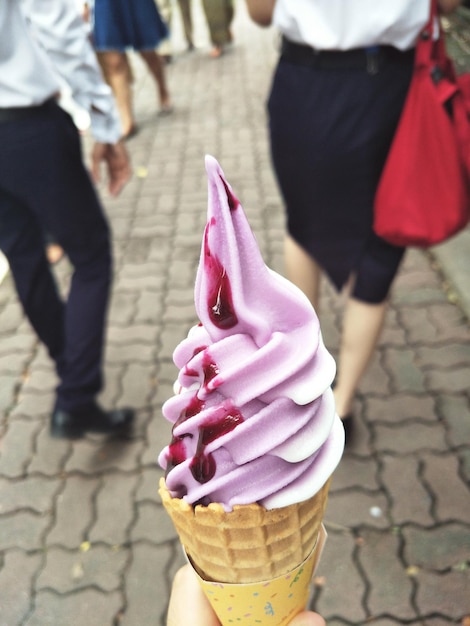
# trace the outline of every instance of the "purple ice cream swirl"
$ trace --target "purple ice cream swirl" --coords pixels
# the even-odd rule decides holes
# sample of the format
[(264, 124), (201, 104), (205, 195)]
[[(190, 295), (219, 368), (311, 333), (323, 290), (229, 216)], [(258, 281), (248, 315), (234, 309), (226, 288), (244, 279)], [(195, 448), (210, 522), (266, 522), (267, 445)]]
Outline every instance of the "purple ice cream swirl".
[(269, 509), (285, 506), (308, 499), (323, 486), (340, 460), (344, 446), (344, 430), (336, 413), (331, 386), (335, 373), (335, 362), (323, 344), (318, 319), (309, 301), (298, 288), (265, 265), (242, 208), (216, 160), (207, 155), (206, 163), (209, 185), (208, 215), (195, 287), (195, 302), (200, 324), (194, 327), (174, 351), (174, 362), (179, 369), (178, 384), (179, 392), (163, 405), (163, 414), (173, 425), (172, 442), (160, 452), (159, 462), (166, 472), (166, 484), (172, 496), (182, 498), (191, 504), (221, 503), (228, 512), (237, 504), (259, 503)]

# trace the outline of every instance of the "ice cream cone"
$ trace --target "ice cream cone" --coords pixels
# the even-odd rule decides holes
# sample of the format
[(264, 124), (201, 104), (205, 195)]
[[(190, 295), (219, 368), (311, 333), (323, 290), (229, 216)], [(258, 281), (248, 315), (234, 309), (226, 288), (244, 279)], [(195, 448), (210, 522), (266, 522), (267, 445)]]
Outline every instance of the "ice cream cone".
[(286, 626), (292, 617), (306, 606), (311, 575), (320, 556), (325, 536), (322, 524), (330, 481), (344, 448), (344, 427), (335, 412), (334, 396), (330, 386), (337, 368), (322, 339), (319, 322), (307, 297), (294, 285), (265, 265), (241, 205), (214, 158), (205, 158), (209, 182), (208, 220), (204, 232), (195, 286), (196, 313), (200, 321), (174, 351), (174, 362), (179, 370), (176, 392), (162, 407), (163, 416), (173, 424), (171, 441), (159, 454), (159, 463), (166, 473), (159, 489), (163, 504), (172, 519), (189, 561), (199, 576), (201, 586), (223, 626), (239, 625)]
[(212, 503), (207, 506), (198, 505), (194, 507), (181, 499), (171, 497), (162, 477), (159, 492), (164, 506), (171, 517), (187, 555), (202, 579), (224, 583), (249, 583), (270, 580), (288, 573), (304, 561), (312, 552), (317, 540), (327, 501), (330, 480), (312, 497), (305, 501), (281, 508), (268, 510), (257, 504), (237, 505), (228, 513), (219, 503)]

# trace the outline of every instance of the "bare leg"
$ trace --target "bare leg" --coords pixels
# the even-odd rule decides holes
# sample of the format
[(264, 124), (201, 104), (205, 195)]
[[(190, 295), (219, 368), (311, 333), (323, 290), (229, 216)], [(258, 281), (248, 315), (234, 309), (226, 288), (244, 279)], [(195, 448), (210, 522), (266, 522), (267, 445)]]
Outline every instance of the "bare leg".
[(387, 301), (377, 304), (371, 304), (360, 301), (353, 298), (349, 298), (346, 305), (343, 321), (343, 326), (338, 365), (338, 377), (334, 391), (337, 412), (340, 417), (346, 417), (350, 412), (355, 392), (360, 380), (366, 369), (372, 357), (382, 328), (387, 306)]
[(139, 52), (147, 65), (156, 82), (160, 105), (162, 112), (171, 110), (171, 101), (166, 82), (165, 69), (161, 57), (153, 50), (141, 50)]
[(230, 26), (234, 16), (233, 0), (202, 0), (203, 8), (205, 15), (210, 37), (213, 47), (210, 53), (211, 58), (216, 58), (220, 57), (227, 43), (231, 43), (233, 39)]
[(183, 25), (185, 37), (188, 45), (188, 49), (191, 50), (194, 48), (193, 37), (193, 27), (191, 9), (191, 0), (178, 0), (178, 3), (181, 14)]
[[(355, 393), (360, 380), (371, 360), (381, 331), (388, 303), (387, 301), (377, 304), (371, 304), (348, 297), (344, 313), (342, 333), (338, 364), (338, 375), (334, 391), (337, 412), (340, 417), (346, 417), (350, 412)], [(321, 270), (317, 264), (304, 249), (288, 235), (285, 241), (285, 261), (287, 277), (305, 293), (318, 314), (319, 292)]]
[(98, 53), (98, 58), (106, 81), (110, 86), (115, 97), (121, 121), (123, 136), (128, 135), (135, 126), (132, 108), (132, 93), (131, 89), (132, 75), (126, 54), (118, 51), (105, 51)]
[[(170, 26), (172, 21), (172, 0), (157, 0), (157, 7), (161, 17), (170, 30)], [(172, 55), (171, 34), (168, 37), (161, 41), (157, 49), (158, 53), (165, 62), (166, 63), (170, 63), (172, 59)]]
[(306, 251), (292, 238), (288, 235), (286, 237), (284, 247), (286, 272), (288, 279), (301, 289), (309, 299), (318, 314), (319, 298), (319, 290), (321, 275), (321, 271), (318, 265)]

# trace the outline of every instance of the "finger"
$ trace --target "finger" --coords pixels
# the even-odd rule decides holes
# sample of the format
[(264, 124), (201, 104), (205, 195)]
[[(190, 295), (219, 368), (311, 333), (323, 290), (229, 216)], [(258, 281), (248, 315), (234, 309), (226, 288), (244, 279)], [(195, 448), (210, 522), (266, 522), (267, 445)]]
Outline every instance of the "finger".
[(118, 169), (110, 170), (109, 177), (109, 191), (112, 196), (117, 196), (129, 180), (131, 175), (130, 169), (126, 167), (122, 167)]
[(289, 626), (325, 626), (325, 621), (319, 614), (309, 611), (305, 611), (300, 613), (291, 621)]
[(93, 156), (92, 159), (90, 168), (90, 172), (92, 179), (95, 184), (99, 184), (100, 180), (100, 161)]
[(204, 594), (190, 565), (186, 565), (177, 572), (174, 580), (171, 594), (168, 613), (167, 626), (187, 626), (189, 623), (192, 626), (220, 626), (220, 624), (211, 608), (209, 603)]
[(131, 171), (129, 157), (124, 145), (121, 142), (110, 147), (107, 152), (108, 174), (109, 183), (108, 188), (111, 195), (115, 196), (119, 194), (122, 189), (131, 177)]
[(290, 622), (289, 626), (325, 626), (325, 622), (323, 618), (319, 615), (315, 613), (311, 612), (303, 612), (299, 614)]
[(111, 196), (117, 196), (120, 192), (124, 186), (125, 182), (121, 177), (117, 176), (115, 172), (110, 172), (109, 179), (108, 189)]
[(91, 176), (95, 184), (99, 183), (101, 179), (101, 162), (105, 159), (105, 155), (106, 151), (105, 145), (99, 142), (95, 142), (93, 146), (91, 157), (91, 165), (90, 170)]

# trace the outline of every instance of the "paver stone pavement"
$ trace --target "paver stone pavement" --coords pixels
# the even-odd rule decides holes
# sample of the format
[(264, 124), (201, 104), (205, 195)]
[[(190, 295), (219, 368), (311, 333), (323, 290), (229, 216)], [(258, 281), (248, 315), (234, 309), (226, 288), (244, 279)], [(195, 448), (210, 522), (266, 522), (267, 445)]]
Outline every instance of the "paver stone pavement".
[[(193, 287), (205, 217), (207, 196), (204, 154), (215, 155), (246, 210), (267, 264), (282, 273), (283, 208), (270, 165), (265, 105), (279, 40), (272, 29), (261, 30), (249, 21), (243, 1), (236, 2), (233, 47), (216, 62), (208, 57), (208, 39), (200, 2), (193, 3), (197, 50), (185, 53), (178, 11), (174, 11), (173, 62), (167, 69), (176, 111), (168, 117), (157, 117), (154, 86), (137, 56), (131, 57), (135, 75), (135, 109), (140, 131), (128, 144), (135, 175), (118, 199), (111, 199), (100, 189), (114, 234), (115, 274), (107, 335), (106, 384), (101, 400), (108, 406), (132, 404), (138, 412), (135, 431), (129, 440), (108, 440), (96, 435), (74, 442), (51, 440), (47, 430), (56, 379), (49, 359), (21, 312), (9, 274), (0, 288), (0, 626), (163, 626), (171, 581), (183, 558), (176, 534), (159, 500), (157, 454), (170, 438), (170, 428), (161, 415), (161, 405), (170, 394), (176, 371), (171, 359), (173, 349), (194, 322)], [(356, 434), (333, 480), (325, 521), (329, 537), (314, 581), (313, 604), (332, 625), (371, 624), (378, 626), (470, 624), (470, 391), (470, 341), (468, 287), (462, 289), (461, 277), (434, 252), (409, 250), (394, 288), (385, 328), (372, 365), (361, 386), (355, 404)], [(327, 346), (337, 356), (343, 300), (324, 284), (320, 317)], [(445, 255), (468, 271), (469, 248), (448, 242)], [(66, 291), (72, 269), (65, 258), (55, 268), (61, 290)], [(450, 25), (461, 39), (465, 30), (461, 22)]]

